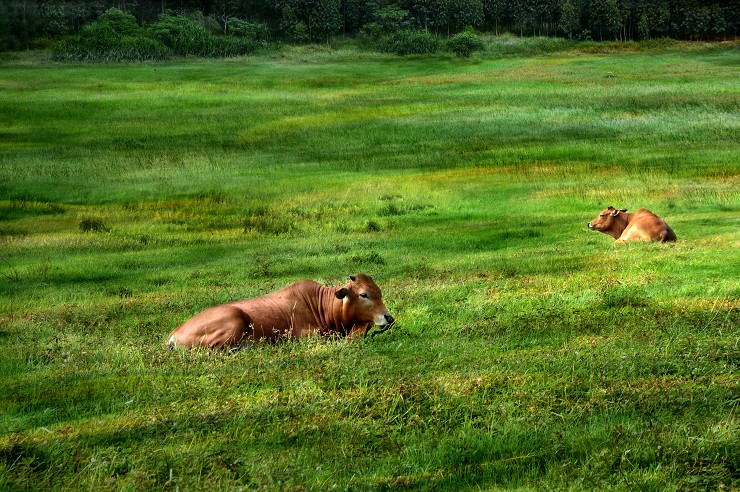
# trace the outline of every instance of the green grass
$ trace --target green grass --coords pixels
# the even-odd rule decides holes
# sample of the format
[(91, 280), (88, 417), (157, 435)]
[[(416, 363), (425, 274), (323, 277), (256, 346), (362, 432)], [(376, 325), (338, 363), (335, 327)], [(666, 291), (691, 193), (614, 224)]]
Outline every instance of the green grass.
[[(740, 106), (737, 44), (578, 45), (503, 38), (472, 59), (396, 57), (320, 47), (291, 48), (271, 56), (155, 64), (54, 64), (35, 54), (0, 60), (0, 487), (13, 490), (634, 490), (731, 490), (740, 487), (739, 379), (740, 305)], [(264, 293), (304, 277), (335, 285), (359, 270), (374, 276), (399, 324), (373, 340), (314, 340), (256, 347), (230, 355), (164, 349), (165, 337), (173, 328), (206, 306)], [(649, 208), (666, 219), (679, 236), (677, 244), (614, 244), (610, 236), (588, 231), (585, 224), (606, 206)]]

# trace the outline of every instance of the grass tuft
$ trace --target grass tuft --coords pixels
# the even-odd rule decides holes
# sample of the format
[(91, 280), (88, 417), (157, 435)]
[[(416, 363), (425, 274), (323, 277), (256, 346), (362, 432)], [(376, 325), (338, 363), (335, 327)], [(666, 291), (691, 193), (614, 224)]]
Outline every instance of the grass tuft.
[(84, 217), (78, 221), (78, 226), (81, 232), (110, 232), (111, 229), (105, 223), (102, 219), (95, 217)]

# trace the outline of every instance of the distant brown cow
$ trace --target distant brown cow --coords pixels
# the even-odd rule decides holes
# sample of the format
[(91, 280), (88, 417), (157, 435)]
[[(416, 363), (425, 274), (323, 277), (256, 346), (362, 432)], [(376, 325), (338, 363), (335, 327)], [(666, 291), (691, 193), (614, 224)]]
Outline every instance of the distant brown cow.
[(610, 206), (587, 225), (589, 229), (605, 233), (615, 238), (617, 243), (634, 240), (669, 242), (674, 242), (677, 238), (673, 230), (659, 217), (647, 209), (642, 208), (633, 213), (627, 213), (627, 209), (618, 209)]
[(193, 317), (172, 332), (167, 339), (167, 346), (207, 347), (214, 349), (225, 349), (238, 346), (246, 339), (275, 341), (281, 337), (296, 338), (316, 333), (324, 335), (333, 334), (344, 336), (365, 335), (374, 325), (388, 327), (393, 323), (394, 319), (383, 304), (381, 291), (370, 276), (358, 274), (349, 277), (351, 281), (340, 287), (325, 287), (313, 281), (305, 280), (295, 283), (275, 292), (259, 297), (233, 302), (210, 308)]

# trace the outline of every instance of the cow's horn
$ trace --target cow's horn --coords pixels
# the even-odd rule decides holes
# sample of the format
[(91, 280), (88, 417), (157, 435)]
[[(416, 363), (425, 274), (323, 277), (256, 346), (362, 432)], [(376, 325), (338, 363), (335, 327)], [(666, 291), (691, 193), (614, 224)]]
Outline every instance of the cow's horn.
[(618, 215), (619, 214), (619, 210), (616, 210), (609, 215), (613, 217), (614, 217)]

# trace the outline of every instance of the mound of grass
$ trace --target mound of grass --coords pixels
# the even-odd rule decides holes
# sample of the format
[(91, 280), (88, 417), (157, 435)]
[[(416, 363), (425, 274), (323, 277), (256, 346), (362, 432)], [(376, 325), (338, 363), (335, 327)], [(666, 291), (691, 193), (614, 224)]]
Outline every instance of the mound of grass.
[(85, 217), (80, 220), (78, 224), (79, 228), (82, 232), (109, 232), (110, 228), (106, 225), (102, 219), (95, 217)]

